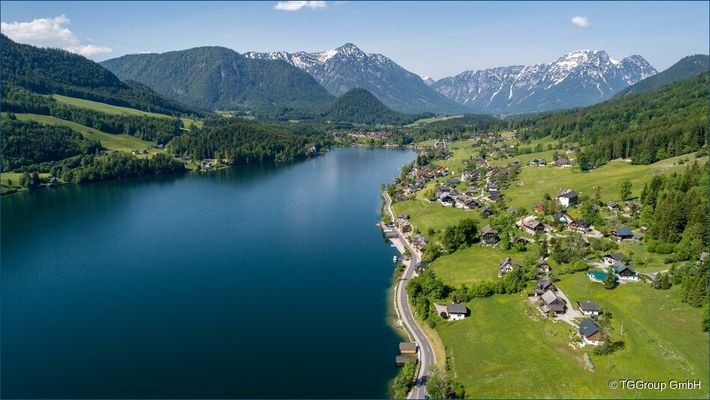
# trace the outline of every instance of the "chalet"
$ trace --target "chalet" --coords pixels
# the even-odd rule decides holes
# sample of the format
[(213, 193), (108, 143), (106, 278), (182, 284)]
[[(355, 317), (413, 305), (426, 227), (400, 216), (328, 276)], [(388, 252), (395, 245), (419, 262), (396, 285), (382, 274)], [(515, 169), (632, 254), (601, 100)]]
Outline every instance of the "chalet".
[(590, 301), (581, 301), (577, 303), (580, 312), (584, 315), (590, 317), (596, 317), (600, 314), (601, 310), (600, 306), (598, 303)]
[(468, 308), (463, 304), (455, 303), (446, 305), (446, 310), (447, 316), (449, 320), (461, 320), (465, 318), (468, 313)]
[(412, 245), (419, 251), (423, 251), (424, 247), (428, 244), (428, 239), (424, 236), (419, 234), (412, 236)]
[(402, 232), (403, 233), (407, 233), (412, 231), (412, 225), (408, 223), (406, 223), (401, 225), (400, 224), (400, 229)]
[(601, 259), (601, 262), (607, 265), (612, 266), (616, 264), (619, 264), (623, 262), (624, 256), (622, 253), (611, 253), (613, 254), (608, 254), (604, 255)]
[(584, 220), (581, 219), (571, 222), (569, 226), (571, 230), (576, 231), (582, 233), (586, 233), (590, 231), (591, 229), (591, 225), (587, 222)]
[(397, 215), (397, 224), (400, 225), (407, 224), (410, 218), (409, 214), (405, 213), (404, 213)]
[(483, 244), (492, 245), (499, 241), (499, 236), (497, 231), (489, 226), (491, 225), (486, 225), (481, 232), (481, 241)]
[(478, 199), (472, 198), (467, 198), (464, 202), (464, 209), (471, 209), (480, 207), (480, 202)]
[(541, 258), (536, 261), (537, 272), (540, 274), (548, 274), (550, 273), (552, 269), (548, 262), (543, 258)]
[(494, 210), (490, 207), (487, 206), (482, 209), (481, 213), (484, 217), (488, 217), (494, 214)]
[(449, 187), (453, 187), (457, 186), (460, 182), (460, 180), (456, 178), (449, 178), (446, 183)]
[(417, 344), (413, 342), (400, 342), (399, 347), (400, 354), (405, 355), (409, 355), (416, 354), (418, 349)]
[(626, 239), (632, 239), (634, 236), (630, 228), (621, 227), (613, 230), (612, 231), (612, 236), (618, 240), (619, 241)]
[(454, 199), (448, 194), (450, 193), (442, 193), (438, 200), (442, 206), (449, 207), (453, 206), (454, 204)]
[(578, 193), (573, 190), (562, 190), (558, 195), (558, 203), (564, 207), (569, 207), (576, 204), (578, 199)]
[(543, 304), (540, 309), (546, 314), (551, 312), (554, 314), (560, 314), (565, 313), (566, 309), (566, 305), (564, 300), (558, 297), (553, 291), (547, 290), (540, 296)]
[(515, 262), (509, 257), (507, 257), (507, 258), (501, 261), (499, 265), (499, 272), (498, 276), (501, 277), (507, 273), (511, 272), (516, 268), (520, 268), (521, 266), (519, 263)]
[(545, 292), (550, 291), (554, 292), (558, 290), (557, 289), (553, 282), (546, 278), (538, 279), (535, 290), (535, 294), (536, 296), (540, 296), (544, 294)]
[(566, 213), (561, 211), (558, 211), (553, 214), (553, 218), (557, 221), (564, 224), (569, 224), (571, 223), (575, 220)]
[(546, 161), (543, 159), (536, 159), (538, 158), (531, 160), (529, 163), (530, 166), (538, 166), (542, 167), (546, 166)]
[(619, 280), (624, 281), (638, 281), (639, 278), (637, 273), (633, 269), (633, 268), (627, 265), (621, 264), (617, 264), (612, 267), (615, 274)]
[(526, 232), (530, 234), (543, 234), (545, 231), (545, 227), (543, 223), (539, 221), (533, 216), (527, 216), (518, 221), (516, 224), (519, 228)]
[(427, 266), (426, 262), (420, 261), (415, 265), (414, 270), (416, 274), (420, 274), (424, 272), (426, 270)]
[(607, 203), (607, 208), (611, 211), (615, 211), (619, 210), (619, 205), (615, 202), (611, 201)]
[(594, 321), (590, 319), (584, 319), (579, 325), (579, 333), (583, 343), (586, 345), (592, 345), (594, 346), (599, 345), (604, 341), (604, 336), (598, 325)]
[(560, 158), (554, 162), (555, 166), (561, 168), (571, 168), (572, 166), (572, 162), (568, 159), (564, 158)]
[(499, 200), (503, 197), (501, 192), (497, 189), (489, 189), (488, 198), (489, 201), (494, 202), (498, 201)]

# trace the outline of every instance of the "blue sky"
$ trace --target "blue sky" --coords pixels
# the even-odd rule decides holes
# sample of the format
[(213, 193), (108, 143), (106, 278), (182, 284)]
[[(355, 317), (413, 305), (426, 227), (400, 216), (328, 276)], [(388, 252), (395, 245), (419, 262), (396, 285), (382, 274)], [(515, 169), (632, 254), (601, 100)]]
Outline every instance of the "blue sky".
[(23, 2), (1, 1), (0, 6), (3, 32), (19, 41), (42, 46), (62, 47), (98, 60), (139, 52), (161, 52), (207, 45), (220, 45), (242, 52), (251, 51), (323, 51), (351, 41), (367, 52), (382, 53), (412, 72), (439, 78), (459, 73), (465, 70), (516, 64), (551, 62), (564, 53), (579, 49), (607, 50), (611, 57), (619, 59), (632, 54), (642, 55), (659, 70), (665, 69), (685, 55), (708, 52), (710, 11), (707, 2), (359, 2), (312, 2), (306, 6), (274, 2)]

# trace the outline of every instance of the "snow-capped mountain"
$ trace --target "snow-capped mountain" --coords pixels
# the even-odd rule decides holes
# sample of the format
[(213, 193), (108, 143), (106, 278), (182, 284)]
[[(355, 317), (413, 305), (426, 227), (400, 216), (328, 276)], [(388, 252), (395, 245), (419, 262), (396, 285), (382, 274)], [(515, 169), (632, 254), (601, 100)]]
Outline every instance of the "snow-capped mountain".
[(339, 96), (353, 88), (363, 88), (369, 91), (390, 108), (399, 111), (409, 113), (429, 112), (444, 113), (462, 112), (464, 107), (432, 89), (417, 75), (406, 70), (388, 58), (380, 54), (367, 54), (352, 43), (347, 43), (342, 46), (331, 50), (313, 53), (302, 52), (290, 53), (281, 51), (268, 53), (250, 52), (244, 54), (247, 58), (282, 60), (307, 72), (312, 76), (333, 95)]
[(426, 84), (429, 86), (433, 85), (436, 81), (432, 78), (428, 76), (420, 76), (420, 77), (424, 82)]
[(613, 59), (604, 51), (579, 50), (564, 55), (552, 63), (527, 66), (520, 65), (500, 67), (477, 71), (467, 71), (455, 76), (441, 79), (432, 85), (435, 90), (453, 100), (477, 112), (512, 113), (543, 111), (591, 105), (608, 99), (621, 90), (658, 72), (641, 56), (633, 55), (620, 61)]

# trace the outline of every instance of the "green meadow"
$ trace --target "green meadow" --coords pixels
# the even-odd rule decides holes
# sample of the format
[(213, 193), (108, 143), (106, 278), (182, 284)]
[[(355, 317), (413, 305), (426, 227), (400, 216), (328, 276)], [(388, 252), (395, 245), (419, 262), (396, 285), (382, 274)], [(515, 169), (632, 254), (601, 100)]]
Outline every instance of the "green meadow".
[(136, 149), (148, 149), (153, 153), (160, 151), (150, 148), (155, 143), (142, 140), (133, 136), (122, 134), (109, 134), (74, 122), (61, 119), (52, 116), (24, 113), (15, 114), (18, 120), (25, 121), (33, 121), (50, 125), (59, 125), (68, 127), (82, 134), (86, 139), (99, 140), (103, 146), (110, 151), (117, 151), (130, 152)]
[[(700, 328), (700, 311), (680, 303), (674, 288), (667, 292), (657, 291), (642, 283), (624, 285), (608, 292), (599, 284), (592, 284), (582, 272), (571, 276), (564, 276), (560, 286), (573, 301), (590, 299), (598, 301), (613, 313), (611, 337), (625, 342), (625, 348), (607, 356), (595, 356), (588, 347), (576, 351), (570, 345), (577, 330), (567, 324), (541, 318), (540, 314), (524, 295), (498, 295), (469, 302), (471, 317), (462, 321), (439, 323), (436, 329), (446, 347), (448, 360), (458, 380), (466, 387), (467, 396), (477, 398), (708, 398), (707, 336)], [(700, 390), (668, 390), (664, 391), (609, 389), (609, 382), (613, 379), (677, 380), (698, 379), (703, 382)], [(583, 358), (585, 352), (590, 354), (594, 371), (585, 370)]]
[[(104, 103), (54, 94), (50, 97), (54, 98), (57, 102), (80, 108), (84, 108), (108, 114), (118, 115), (120, 114), (124, 115), (143, 116), (159, 118), (170, 118), (171, 116), (164, 114), (149, 112), (126, 107), (112, 105)], [(189, 118), (181, 117), (183, 124), (187, 129), (192, 124), (200, 129), (203, 125), (202, 121)]]

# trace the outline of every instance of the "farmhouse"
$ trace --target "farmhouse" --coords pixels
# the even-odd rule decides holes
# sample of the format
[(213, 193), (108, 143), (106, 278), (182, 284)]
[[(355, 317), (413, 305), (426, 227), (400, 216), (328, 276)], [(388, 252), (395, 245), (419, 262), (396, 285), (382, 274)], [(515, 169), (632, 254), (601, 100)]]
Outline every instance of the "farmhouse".
[(634, 236), (630, 228), (622, 227), (612, 230), (612, 236), (618, 240), (619, 241), (626, 239), (632, 239)]
[(601, 309), (598, 303), (590, 301), (581, 301), (577, 303), (580, 311), (584, 315), (590, 317), (597, 317), (600, 313)]
[(539, 221), (533, 216), (527, 216), (516, 222), (517, 226), (524, 231), (530, 234), (543, 234), (545, 231), (545, 227), (543, 223)]
[(454, 200), (449, 194), (449, 193), (444, 192), (439, 196), (438, 200), (442, 205), (446, 207), (450, 207), (454, 205)]
[(545, 292), (550, 291), (554, 292), (557, 291), (556, 285), (546, 278), (542, 278), (537, 281), (536, 289), (535, 290), (535, 294), (536, 296), (540, 296), (544, 294)]
[(422, 251), (423, 251), (424, 247), (428, 244), (428, 239), (424, 236), (420, 234), (419, 234), (412, 236), (412, 244), (417, 250)]
[(572, 167), (572, 163), (569, 159), (561, 158), (554, 162), (555, 166), (561, 168), (570, 168)]
[(543, 258), (541, 258), (536, 261), (537, 271), (540, 274), (548, 274), (550, 273), (552, 269), (548, 262)]
[(446, 305), (446, 310), (447, 316), (449, 320), (463, 320), (468, 313), (468, 308), (463, 304), (455, 303)]
[(561, 211), (558, 211), (553, 214), (553, 218), (561, 223), (568, 224), (572, 223), (575, 220), (566, 213)]
[(507, 257), (507, 258), (501, 261), (499, 265), (499, 272), (498, 276), (501, 277), (505, 274), (513, 271), (514, 268), (522, 266), (518, 263), (512, 261), (510, 257)]
[(497, 230), (494, 229), (489, 226), (491, 225), (487, 225), (482, 229), (481, 234), (481, 242), (484, 244), (492, 245), (499, 241), (499, 236)]
[(547, 290), (541, 295), (542, 303), (541, 310), (546, 314), (551, 312), (554, 314), (560, 314), (566, 312), (566, 305), (563, 299), (559, 298), (553, 291)]
[(580, 220), (575, 220), (571, 222), (569, 226), (571, 230), (582, 233), (586, 233), (590, 231), (591, 229), (591, 225), (587, 222), (585, 220), (579, 219)]
[(579, 333), (583, 343), (586, 345), (592, 345), (594, 346), (599, 345), (604, 341), (604, 336), (599, 327), (593, 320), (589, 319), (584, 319), (579, 325)]
[(612, 266), (623, 262), (624, 256), (622, 253), (611, 253), (613, 254), (608, 254), (604, 255), (601, 259), (601, 262), (607, 265)]
[(638, 275), (630, 266), (622, 264), (615, 264), (613, 268), (615, 275), (622, 281), (638, 281), (639, 278)]
[(578, 194), (576, 191), (567, 189), (562, 191), (558, 193), (558, 203), (564, 207), (569, 207), (576, 204), (578, 199)]

